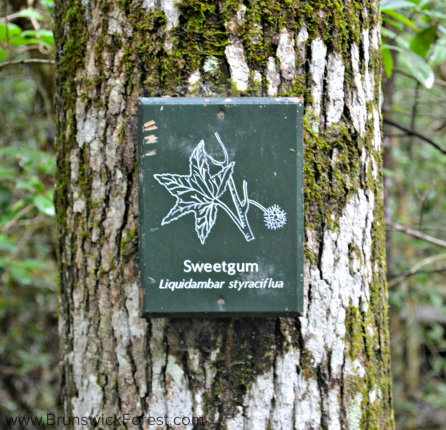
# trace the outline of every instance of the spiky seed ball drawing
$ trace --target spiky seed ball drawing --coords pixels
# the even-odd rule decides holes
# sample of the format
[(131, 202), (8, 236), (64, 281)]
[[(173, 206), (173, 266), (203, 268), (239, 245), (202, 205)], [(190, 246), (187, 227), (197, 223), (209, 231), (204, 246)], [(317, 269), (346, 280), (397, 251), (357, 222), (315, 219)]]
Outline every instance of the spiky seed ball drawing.
[(264, 214), (264, 220), (266, 225), (268, 229), (277, 230), (275, 229), (281, 228), (285, 225), (287, 220), (285, 211), (283, 211), (278, 205), (274, 205), (268, 208)]

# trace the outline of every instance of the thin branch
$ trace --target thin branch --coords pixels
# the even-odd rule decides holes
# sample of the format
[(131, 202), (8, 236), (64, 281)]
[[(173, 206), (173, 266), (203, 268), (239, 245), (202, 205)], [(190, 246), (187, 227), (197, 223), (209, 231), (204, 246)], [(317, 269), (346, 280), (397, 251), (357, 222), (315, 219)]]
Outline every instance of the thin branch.
[(414, 103), (412, 108), (411, 117), (411, 129), (414, 130), (416, 129), (415, 124), (417, 115), (418, 103), (418, 97), (420, 86), (420, 84), (418, 80), (417, 82), (417, 86), (416, 86), (414, 98), (415, 98)]
[[(446, 272), (446, 266), (442, 266), (440, 267), (431, 269), (421, 270), (415, 271), (417, 272), (407, 271), (402, 273), (393, 279), (395, 279), (401, 277), (407, 278), (408, 277), (415, 275), (424, 274), (428, 274)], [(390, 285), (392, 281), (388, 284)]]
[(391, 138), (399, 138), (408, 137), (410, 136), (405, 133), (397, 133), (393, 134), (387, 134), (386, 137)]
[(427, 198), (426, 196), (421, 196), (421, 195), (418, 190), (418, 187), (415, 186), (415, 194), (418, 199), (421, 203), (420, 213), (419, 224), (417, 229), (420, 230), (422, 226), (423, 222), (423, 219), (426, 206)]
[(446, 266), (442, 266), (440, 267), (431, 269), (421, 270), (417, 271), (416, 274), (426, 274), (439, 273), (446, 272)]
[[(2, 23), (7, 23), (16, 19), (19, 18), (23, 17), (22, 15), (22, 11), (20, 11), (11, 14), (0, 19), (1, 24)], [(29, 17), (32, 23), (35, 30), (39, 30), (40, 26), (38, 22), (35, 17)], [(40, 13), (42, 12), (32, 8), (32, 4), (28, 6), (28, 10), (36, 11)]]
[(411, 236), (421, 240), (435, 244), (439, 246), (444, 247), (446, 248), (446, 241), (441, 240), (431, 236), (423, 234), (418, 231), (405, 227), (395, 223), (387, 222), (387, 225), (392, 228), (396, 230), (401, 231)]
[(10, 252), (9, 258), (12, 259), (14, 258), (22, 252), (25, 246), (32, 237), (34, 233), (38, 226), (34, 225), (33, 225), (26, 228), (24, 233), (17, 242), (17, 246), (15, 250), (11, 253)]
[(8, 23), (8, 22), (21, 17), (21, 11), (14, 13), (4, 17), (0, 19), (0, 22), (3, 23)]
[[(410, 116), (410, 113), (405, 111), (391, 108), (387, 106), (383, 106), (382, 108), (382, 112), (389, 112), (398, 114), (403, 115)], [(417, 117), (429, 118), (434, 119), (443, 119), (444, 121), (444, 115), (435, 115), (429, 114), (417, 113)], [(419, 100), (418, 104), (423, 104), (423, 100)]]
[[(410, 78), (414, 80), (417, 80), (414, 76), (409, 73), (395, 67), (394, 72), (405, 76)], [(437, 85), (444, 87), (446, 87), (446, 81), (435, 79), (434, 82)]]
[[(393, 99), (394, 104), (399, 101), (401, 100), (404, 95), (413, 95), (415, 92), (415, 90), (410, 88), (405, 88), (396, 92), (395, 97), (394, 101)], [(427, 98), (431, 98), (433, 99), (445, 103), (446, 99), (445, 97), (441, 97), (423, 90), (419, 92), (422, 93)], [(431, 103), (427, 100), (420, 100), (419, 104), (426, 104)]]
[(4, 374), (12, 375), (16, 376), (20, 370), (20, 368), (19, 367), (0, 365), (0, 371), (3, 372), (4, 372)]
[[(30, 17), (31, 21), (35, 29), (36, 30), (40, 30), (40, 25), (35, 17)], [(34, 1), (32, 0), (28, 0), (28, 9), (33, 9), (33, 5)]]
[(38, 216), (34, 218), (21, 220), (15, 222), (10, 228), (21, 228), (26, 226), (37, 225), (39, 226), (52, 223), (54, 219), (55, 218), (45, 215), (41, 216)]
[[(16, 50), (16, 54), (21, 54), (28, 51), (38, 49), (40, 50), (41, 45), (25, 45), (27, 46), (22, 46), (21, 48)], [(48, 53), (49, 52), (45, 53), (48, 54)]]
[(55, 62), (54, 60), (40, 59), (22, 59), (24, 60), (7, 61), (9, 62), (0, 63), (0, 70), (3, 66), (16, 65), (20, 64), (39, 63), (54, 64)]
[(446, 121), (442, 121), (444, 122), (438, 127), (433, 130), (436, 132), (440, 131), (446, 127)]
[(383, 119), (384, 122), (397, 128), (405, 132), (409, 135), (417, 137), (422, 140), (430, 144), (440, 151), (444, 154), (446, 155), (446, 148), (443, 147), (439, 145), (435, 142), (422, 134), (410, 129), (403, 126), (391, 120), (387, 119)]
[(437, 85), (444, 87), (446, 87), (446, 82), (441, 80), (435, 79), (434, 83)]
[[(435, 323), (446, 324), (446, 312), (440, 307), (418, 304), (415, 309), (415, 315), (413, 316), (417, 322), (430, 324)], [(404, 320), (408, 317), (408, 309), (409, 308), (405, 307), (400, 314), (401, 318)], [(433, 348), (432, 342), (426, 343), (430, 350), (432, 346)], [(431, 350), (431, 352), (435, 354), (435, 351)]]
[[(401, 275), (393, 279), (388, 283), (388, 287), (391, 288), (396, 285), (397, 285), (403, 281), (408, 277), (417, 274), (421, 268), (427, 265), (437, 262), (437, 261), (446, 259), (446, 254), (435, 255), (427, 258), (418, 263), (414, 266), (408, 271)], [(442, 268), (438, 269), (433, 269), (439, 271), (446, 269), (446, 268)]]
[(5, 27), (6, 35), (7, 49), (9, 57), (10, 59), (11, 57), (12, 51), (10, 42), (9, 33), (9, 25), (8, 16), (6, 15), (7, 7), (6, 2), (4, 6), (5, 16), (5, 21), (6, 25)]
[(15, 216), (0, 229), (0, 232), (4, 233), (10, 228), (15, 225), (16, 222), (23, 216), (35, 207), (34, 203), (33, 203), (29, 205), (20, 210)]
[(416, 230), (423, 230), (440, 231), (446, 231), (446, 227), (432, 226), (427, 226), (423, 225), (421, 228), (416, 225), (408, 225), (407, 228), (411, 228), (414, 227), (418, 229)]

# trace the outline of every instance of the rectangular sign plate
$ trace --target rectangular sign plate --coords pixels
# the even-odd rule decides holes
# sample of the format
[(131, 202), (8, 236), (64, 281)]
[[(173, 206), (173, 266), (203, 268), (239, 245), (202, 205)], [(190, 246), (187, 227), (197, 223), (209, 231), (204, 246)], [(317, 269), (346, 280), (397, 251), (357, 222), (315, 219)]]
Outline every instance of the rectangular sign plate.
[(303, 311), (303, 252), (304, 232), (303, 183), (303, 106), (298, 98), (232, 98), (139, 98), (139, 151), (138, 155), (139, 197), (139, 248), (141, 280), (144, 297), (142, 316), (225, 316), (286, 315)]

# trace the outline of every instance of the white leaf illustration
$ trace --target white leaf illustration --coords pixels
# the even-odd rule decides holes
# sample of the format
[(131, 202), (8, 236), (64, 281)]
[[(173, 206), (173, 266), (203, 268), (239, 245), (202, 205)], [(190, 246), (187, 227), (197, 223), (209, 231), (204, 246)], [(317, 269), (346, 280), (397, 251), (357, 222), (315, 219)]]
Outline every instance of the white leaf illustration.
[[(176, 197), (177, 202), (162, 221), (163, 226), (189, 213), (195, 213), (195, 229), (202, 244), (204, 244), (210, 232), (216, 221), (219, 206), (226, 212), (242, 233), (248, 242), (255, 239), (247, 218), (250, 204), (255, 206), (263, 211), (265, 224), (269, 229), (274, 230), (284, 227), (287, 221), (285, 211), (275, 204), (267, 209), (259, 203), (248, 198), (247, 182), (243, 180), (243, 201), (239, 196), (232, 176), (235, 163), (229, 161), (228, 153), (218, 134), (214, 134), (221, 146), (225, 156), (224, 162), (217, 161), (206, 153), (203, 139), (193, 151), (189, 160), (190, 168), (190, 175), (162, 174), (154, 174), (155, 179), (168, 190), (171, 195)], [(236, 210), (235, 214), (220, 198), (229, 187)], [(218, 173), (211, 175), (208, 161), (221, 168)]]
[(204, 148), (204, 141), (201, 141), (194, 150), (190, 158), (190, 175), (162, 174), (158, 174), (154, 175), (155, 179), (167, 189), (171, 194), (177, 198), (177, 202), (162, 221), (163, 226), (179, 218), (188, 213), (195, 213), (195, 229), (203, 245), (212, 228), (215, 223), (218, 209), (215, 200), (219, 198), (226, 190), (228, 181), (232, 174), (234, 164), (233, 162), (223, 168), (216, 175), (211, 175), (207, 158), (208, 158)]

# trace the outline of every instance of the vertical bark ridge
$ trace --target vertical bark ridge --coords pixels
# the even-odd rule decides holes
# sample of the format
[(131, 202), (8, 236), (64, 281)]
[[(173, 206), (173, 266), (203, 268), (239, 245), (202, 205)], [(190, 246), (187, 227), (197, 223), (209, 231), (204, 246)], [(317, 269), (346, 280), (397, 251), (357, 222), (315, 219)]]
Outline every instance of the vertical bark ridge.
[[(285, 0), (208, 1), (200, 0), (92, 1), (60, 0), (56, 9), (58, 140), (58, 164), (56, 202), (59, 225), (60, 314), (61, 361), (66, 415), (205, 417), (206, 425), (183, 425), (184, 429), (328, 429), (393, 428), (386, 300), (380, 130), (380, 103), (379, 10), (376, 1), (296, 2)], [(137, 260), (137, 182), (135, 113), (138, 95), (198, 96), (253, 96), (302, 97), (305, 105), (305, 202), (306, 220), (305, 311), (299, 318), (171, 319), (142, 320), (139, 316), (139, 288)], [(147, 428), (129, 421), (124, 428)], [(175, 428), (160, 423), (159, 429)]]

